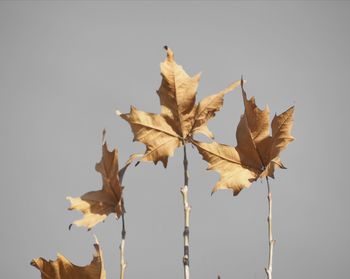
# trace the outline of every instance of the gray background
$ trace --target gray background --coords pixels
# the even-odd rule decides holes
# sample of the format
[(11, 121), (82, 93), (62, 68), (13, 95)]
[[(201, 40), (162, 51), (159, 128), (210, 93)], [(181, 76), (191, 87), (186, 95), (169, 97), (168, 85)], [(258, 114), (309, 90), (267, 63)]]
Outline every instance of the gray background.
[[(75, 227), (68, 232), (68, 224), (81, 216), (78, 212), (68, 212), (66, 196), (77, 196), (100, 187), (101, 179), (93, 167), (100, 159), (101, 130), (106, 127), (108, 143), (120, 147), (120, 161), (124, 162), (131, 152), (143, 152), (145, 146), (133, 142), (129, 125), (114, 114), (115, 109), (127, 112), (131, 104), (145, 111), (159, 112), (159, 101), (155, 92), (160, 83), (159, 64), (166, 57), (162, 47), (166, 43), (174, 50), (177, 61), (191, 74), (203, 71), (197, 99), (214, 93), (244, 75), (248, 82), (245, 88), (250, 96), (255, 95), (260, 108), (268, 103), (272, 113), (280, 113), (294, 103), (296, 111), (293, 135), (297, 138), (282, 155), (287, 171), (278, 170), (276, 180), (272, 181), (274, 236), (277, 240), (273, 269), (274, 278), (348, 278), (350, 253), (348, 164), (349, 160), (349, 95), (350, 65), (349, 42), (350, 3), (342, 2), (219, 2), (139, 3), (102, 2), (0, 2), (0, 123), (1, 127), (0, 162), (1, 196), (0, 278), (39, 278), (39, 272), (29, 265), (30, 259), (41, 256), (53, 260), (59, 251), (76, 264), (84, 265), (91, 261), (93, 233), (98, 236), (104, 253), (108, 278), (118, 278), (119, 264), (118, 248), (121, 225), (111, 216), (91, 232)], [(223, 278), (264, 278), (267, 259), (267, 205), (265, 184), (258, 181), (234, 199), (228, 190), (210, 196), (211, 188), (219, 177), (217, 173), (205, 171), (206, 165), (194, 149), (189, 147), (191, 222), (191, 278), (215, 278), (219, 272)], [(182, 255), (183, 208), (179, 190), (183, 183), (182, 150), (178, 150), (166, 170), (160, 165), (142, 164), (127, 174), (124, 180), (127, 212), (127, 278), (183, 278)], [(226, 96), (224, 109), (209, 124), (219, 142), (235, 145), (235, 126), (243, 109), (239, 90)]]

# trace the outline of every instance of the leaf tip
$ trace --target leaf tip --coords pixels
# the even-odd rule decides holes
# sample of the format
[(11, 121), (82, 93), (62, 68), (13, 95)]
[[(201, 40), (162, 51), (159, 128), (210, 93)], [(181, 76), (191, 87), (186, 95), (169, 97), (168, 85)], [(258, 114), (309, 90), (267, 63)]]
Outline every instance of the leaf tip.
[(106, 142), (106, 129), (104, 128), (102, 132), (102, 144), (103, 146)]
[(70, 202), (71, 206), (67, 208), (69, 209), (67, 210), (72, 210), (73, 209), (72, 206), (72, 202), (73, 198), (71, 196), (67, 196), (66, 199), (67, 200)]
[(166, 51), (167, 53), (167, 60), (170, 62), (172, 62), (174, 57), (174, 54), (172, 50), (166, 45), (163, 47)]
[(73, 225), (73, 223), (71, 223), (68, 227), (69, 231), (70, 231)]
[(245, 79), (244, 81), (243, 75), (242, 73), (240, 82), (241, 88), (246, 81)]
[[(211, 196), (213, 196), (214, 193), (217, 192), (218, 188), (217, 185), (215, 185), (211, 192)], [(209, 170), (209, 168), (206, 169)]]
[(239, 194), (241, 190), (233, 190), (233, 195), (234, 197), (238, 195)]
[(244, 101), (248, 100), (247, 99), (246, 93), (244, 87), (245, 82), (246, 84), (246, 80), (243, 79), (243, 75), (242, 74), (240, 82), (241, 90), (243, 98)]
[(115, 111), (115, 112), (117, 116), (121, 116), (122, 113), (118, 110)]
[(96, 235), (94, 234), (93, 233), (94, 240), (95, 238), (95, 242), (98, 246), (99, 244), (99, 243)]
[(199, 81), (200, 81), (202, 73), (203, 72), (201, 72), (197, 73), (194, 77), (194, 80), (198, 82)]
[(161, 161), (164, 168), (167, 168), (168, 162), (168, 160), (166, 159), (162, 160)]

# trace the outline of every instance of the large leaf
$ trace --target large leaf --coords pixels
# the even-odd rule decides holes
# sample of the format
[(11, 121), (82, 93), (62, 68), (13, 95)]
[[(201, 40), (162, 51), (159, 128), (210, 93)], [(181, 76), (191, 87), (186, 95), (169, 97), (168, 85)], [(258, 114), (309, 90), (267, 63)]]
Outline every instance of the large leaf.
[(167, 165), (168, 157), (173, 155), (176, 148), (191, 140), (194, 133), (201, 133), (211, 138), (214, 136), (207, 127), (207, 123), (223, 105), (223, 96), (239, 86), (239, 82), (234, 83), (218, 93), (204, 99), (196, 106), (196, 92), (198, 87), (200, 76), (199, 74), (191, 77), (184, 71), (183, 67), (177, 64), (174, 59), (174, 54), (170, 48), (166, 47), (167, 52), (167, 59), (160, 65), (162, 78), (161, 86), (157, 92), (160, 99), (161, 110), (160, 114), (147, 113), (132, 107), (129, 113), (124, 114), (117, 112), (121, 117), (129, 123), (134, 134), (134, 140), (142, 142), (146, 145), (146, 151), (142, 159), (144, 161), (162, 162), (165, 168)]
[(75, 279), (79, 278), (84, 279), (106, 279), (106, 273), (104, 269), (103, 258), (101, 249), (98, 242), (96, 237), (96, 242), (94, 245), (96, 251), (90, 264), (85, 266), (79, 266), (75, 265), (62, 255), (58, 253), (56, 261), (48, 261), (43, 258), (39, 258), (31, 260), (31, 265), (37, 268), (41, 273), (41, 279)]
[(274, 172), (276, 168), (285, 168), (282, 163), (279, 156), (281, 151), (294, 139), (291, 135), (291, 131), (293, 120), (294, 107), (290, 108), (281, 114), (275, 116), (271, 124), (272, 131), (272, 135), (269, 134), (269, 112), (268, 108), (261, 110), (256, 106), (254, 97), (248, 100), (243, 87), (243, 80), (241, 85), (245, 111), (240, 120), (236, 133), (237, 143), (237, 147), (232, 147), (214, 142), (212, 143), (201, 143), (196, 141), (192, 141), (202, 156), (210, 164), (208, 169), (218, 171), (221, 177), (219, 181), (212, 190), (214, 192), (219, 189), (231, 189), (236, 196), (243, 188), (249, 187), (251, 183), (259, 178), (267, 176), (274, 177)]
[[(71, 197), (67, 197), (71, 204), (68, 210), (76, 210), (81, 211), (84, 215), (82, 219), (72, 222), (77, 226), (83, 226), (90, 229), (100, 222), (104, 221), (110, 213), (114, 213), (118, 219), (122, 215), (123, 211), (121, 200), (123, 187), (121, 185), (121, 178), (119, 174), (118, 157), (118, 152), (116, 148), (112, 151), (108, 151), (107, 143), (103, 139), (102, 152), (102, 158), (100, 162), (96, 164), (95, 170), (100, 173), (102, 177), (103, 185), (101, 190), (87, 192), (80, 197), (73, 198)], [(128, 161), (123, 172), (124, 173), (125, 169), (131, 162)]]

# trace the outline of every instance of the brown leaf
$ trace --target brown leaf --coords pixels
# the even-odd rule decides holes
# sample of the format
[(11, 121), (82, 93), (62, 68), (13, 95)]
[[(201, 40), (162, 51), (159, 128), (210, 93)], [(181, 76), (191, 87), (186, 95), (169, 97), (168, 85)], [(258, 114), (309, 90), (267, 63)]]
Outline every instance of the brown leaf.
[(67, 197), (71, 204), (68, 210), (76, 210), (81, 211), (84, 215), (82, 219), (72, 222), (77, 226), (83, 226), (90, 229), (100, 222), (104, 221), (110, 213), (115, 213), (118, 219), (120, 217), (123, 211), (121, 203), (123, 186), (122, 188), (119, 177), (118, 154), (117, 148), (111, 151), (108, 150), (107, 143), (103, 139), (102, 152), (102, 158), (100, 162), (96, 164), (95, 170), (100, 173), (102, 177), (103, 185), (101, 190), (93, 191), (86, 193), (80, 197), (73, 198), (71, 197)]
[(294, 107), (290, 108), (281, 114), (275, 116), (271, 124), (272, 130), (272, 136), (269, 135), (269, 112), (268, 108), (261, 110), (256, 106), (254, 97), (248, 100), (244, 89), (242, 80), (241, 85), (245, 111), (241, 118), (236, 131), (237, 147), (232, 147), (214, 142), (212, 143), (200, 143), (196, 141), (192, 141), (202, 156), (209, 164), (209, 169), (215, 170), (219, 172), (221, 177), (219, 181), (212, 190), (214, 192), (219, 189), (231, 189), (236, 196), (243, 188), (249, 187), (251, 183), (259, 178), (267, 176), (274, 178), (274, 172), (276, 168), (285, 168), (282, 163), (279, 157), (280, 152), (294, 139), (291, 135)]
[(292, 107), (283, 113), (279, 115), (275, 115), (273, 119), (271, 124), (272, 130), (272, 136), (270, 139), (270, 147), (268, 155), (269, 160), (277, 160), (278, 157), (281, 151), (284, 150), (289, 143), (295, 139), (291, 134), (292, 125), (293, 119), (294, 107)]
[(160, 99), (161, 111), (162, 116), (174, 123), (175, 130), (181, 137), (186, 138), (193, 124), (193, 116), (196, 94), (200, 78), (200, 73), (193, 77), (191, 77), (184, 71), (183, 67), (177, 64), (174, 59), (172, 50), (166, 46), (167, 54), (167, 59), (160, 65), (162, 78), (161, 86), (157, 92)]
[(196, 141), (193, 141), (199, 152), (203, 157), (204, 160), (208, 162), (208, 170), (214, 170), (220, 173), (220, 180), (217, 182), (212, 191), (212, 194), (220, 189), (229, 189), (233, 190), (235, 196), (244, 188), (249, 187), (251, 183), (257, 179), (259, 173), (255, 169), (248, 166), (242, 164), (241, 160), (240, 155), (235, 148), (227, 145), (216, 143), (218, 142), (208, 143), (204, 143)]
[(134, 107), (131, 107), (129, 114), (120, 114), (121, 117), (127, 121), (130, 125), (134, 134), (134, 141), (139, 141), (145, 144), (148, 147), (142, 160), (147, 161), (152, 161), (156, 163), (161, 160), (165, 168), (167, 166), (168, 156), (172, 156), (176, 148), (182, 145), (182, 141), (179, 135), (175, 132), (174, 127), (171, 126), (162, 115), (143, 112), (138, 110)]
[(209, 130), (208, 126), (204, 124), (205, 125), (202, 125), (193, 129), (193, 135), (197, 134), (199, 134), (197, 133), (202, 134), (211, 139), (214, 139), (214, 134)]
[(206, 125), (209, 120), (214, 117), (216, 112), (220, 110), (223, 105), (223, 101), (224, 95), (232, 91), (239, 86), (241, 81), (236, 81), (223, 90), (216, 94), (207, 97), (200, 101), (196, 109), (195, 117), (195, 121), (192, 129), (194, 134), (195, 133), (199, 132), (213, 139), (212, 133), (208, 129)]
[(58, 253), (56, 261), (47, 261), (42, 258), (38, 258), (31, 261), (31, 265), (37, 268), (41, 273), (41, 279), (74, 279), (78, 278), (85, 279), (106, 279), (106, 273), (104, 269), (103, 258), (102, 252), (100, 248), (99, 244), (96, 237), (96, 242), (94, 245), (96, 251), (90, 264), (86, 266), (77, 266), (72, 263), (62, 255)]
[(174, 54), (170, 48), (166, 47), (167, 53), (167, 59), (160, 65), (162, 78), (161, 86), (157, 92), (160, 99), (161, 110), (161, 114), (146, 113), (138, 110), (132, 106), (129, 113), (126, 114), (116, 113), (129, 123), (134, 134), (134, 140), (139, 141), (145, 144), (147, 148), (142, 160), (145, 161), (152, 161), (156, 164), (160, 160), (166, 168), (168, 157), (173, 155), (175, 149), (190, 141), (194, 133), (201, 133), (213, 139), (213, 135), (209, 130), (206, 124), (223, 105), (223, 96), (237, 87), (239, 82), (234, 83), (222, 91), (214, 95), (205, 98), (197, 105), (195, 105), (197, 91), (200, 75), (191, 77), (184, 71), (183, 67), (177, 64), (174, 59)]

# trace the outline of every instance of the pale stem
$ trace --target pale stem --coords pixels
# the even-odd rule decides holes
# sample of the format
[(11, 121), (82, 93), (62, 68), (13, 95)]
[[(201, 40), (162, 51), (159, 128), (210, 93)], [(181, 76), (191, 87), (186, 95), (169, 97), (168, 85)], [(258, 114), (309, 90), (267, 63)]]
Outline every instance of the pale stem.
[(267, 220), (268, 222), (268, 228), (269, 248), (269, 252), (268, 267), (264, 269), (267, 275), (267, 279), (272, 279), (272, 269), (273, 251), (276, 240), (273, 240), (272, 231), (272, 196), (269, 183), (268, 177), (266, 177), (267, 187), (268, 192), (267, 199), (268, 197), (269, 211)]
[(181, 189), (182, 196), (183, 198), (184, 212), (184, 230), (183, 234), (184, 242), (184, 254), (183, 258), (184, 272), (184, 277), (185, 279), (189, 279), (189, 227), (190, 223), (189, 222), (190, 212), (191, 208), (188, 202), (188, 182), (189, 178), (188, 171), (188, 162), (187, 158), (186, 147), (184, 143), (184, 158), (183, 162), (184, 168), (184, 185)]
[(125, 238), (126, 234), (125, 225), (125, 221), (124, 214), (125, 214), (124, 210), (123, 199), (122, 200), (122, 211), (123, 209), (122, 218), (122, 227), (121, 238), (121, 242), (119, 247), (120, 253), (120, 279), (124, 279), (125, 270), (126, 268), (126, 264), (124, 255), (125, 245)]

